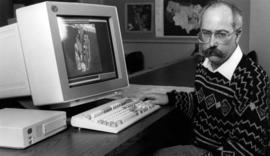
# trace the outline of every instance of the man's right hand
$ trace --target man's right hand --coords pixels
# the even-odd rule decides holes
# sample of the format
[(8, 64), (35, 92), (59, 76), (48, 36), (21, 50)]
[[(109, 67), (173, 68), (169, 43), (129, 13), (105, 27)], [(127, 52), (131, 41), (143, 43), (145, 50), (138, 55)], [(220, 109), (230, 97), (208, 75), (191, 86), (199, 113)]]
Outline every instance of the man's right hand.
[(168, 104), (169, 100), (167, 94), (157, 93), (149, 93), (147, 94), (146, 94), (140, 97), (140, 99), (144, 101), (147, 100), (151, 103), (159, 105), (164, 105)]

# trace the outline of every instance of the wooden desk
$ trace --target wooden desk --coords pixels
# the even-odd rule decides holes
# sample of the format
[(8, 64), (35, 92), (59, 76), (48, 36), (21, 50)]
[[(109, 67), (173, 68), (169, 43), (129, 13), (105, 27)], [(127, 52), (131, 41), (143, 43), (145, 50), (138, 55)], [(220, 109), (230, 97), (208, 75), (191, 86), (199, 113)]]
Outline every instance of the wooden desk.
[[(174, 111), (174, 107), (166, 106), (154, 113), (131, 126), (124, 130), (118, 134), (111, 134), (107, 133), (81, 129), (75, 128), (70, 126), (64, 131), (51, 137), (28, 148), (23, 150), (10, 149), (4, 148), (0, 148), (0, 156), (87, 156), (116, 155), (120, 155), (121, 151), (126, 149), (130, 146), (145, 133), (148, 135), (147, 133), (153, 133), (153, 131), (147, 132), (147, 131), (154, 123), (158, 123), (161, 119), (165, 117), (173, 111)], [(138, 86), (134, 86), (130, 86), (136, 89), (131, 92), (135, 92), (138, 90)], [(126, 91), (125, 94), (129, 94)], [(185, 87), (181, 89), (186, 89)], [(190, 88), (187, 89), (190, 90)]]

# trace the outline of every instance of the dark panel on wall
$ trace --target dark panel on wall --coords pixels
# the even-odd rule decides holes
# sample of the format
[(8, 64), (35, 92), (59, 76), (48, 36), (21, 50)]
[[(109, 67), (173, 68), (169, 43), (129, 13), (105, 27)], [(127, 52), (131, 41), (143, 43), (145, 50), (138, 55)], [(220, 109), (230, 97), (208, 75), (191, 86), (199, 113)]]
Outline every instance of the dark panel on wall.
[(0, 3), (0, 26), (3, 26), (7, 24), (7, 19), (13, 17), (13, 6), (12, 1), (8, 0), (1, 0)]

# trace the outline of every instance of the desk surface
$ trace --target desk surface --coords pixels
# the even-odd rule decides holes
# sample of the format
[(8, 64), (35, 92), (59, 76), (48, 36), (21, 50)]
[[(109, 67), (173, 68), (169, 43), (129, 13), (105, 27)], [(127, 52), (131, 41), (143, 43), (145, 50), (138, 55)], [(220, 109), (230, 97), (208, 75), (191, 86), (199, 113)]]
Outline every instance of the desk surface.
[[(55, 156), (53, 155), (62, 156), (82, 156), (86, 155), (97, 156), (104, 155), (108, 154), (111, 155), (123, 147), (124, 148), (133, 139), (141, 135), (146, 129), (159, 120), (174, 110), (173, 107), (166, 106), (154, 113), (131, 126), (121, 132), (117, 134), (113, 134), (95, 131), (75, 128), (70, 126), (64, 131), (36, 144), (29, 147), (23, 150), (0, 148), (0, 155), (7, 156), (37, 156)], [(184, 90), (188, 88), (186, 88), (179, 88)], [(135, 90), (139, 88), (135, 86)], [(148, 72), (148, 77), (151, 77)], [(166, 81), (169, 81), (169, 76)], [(187, 91), (191, 90), (189, 87)]]

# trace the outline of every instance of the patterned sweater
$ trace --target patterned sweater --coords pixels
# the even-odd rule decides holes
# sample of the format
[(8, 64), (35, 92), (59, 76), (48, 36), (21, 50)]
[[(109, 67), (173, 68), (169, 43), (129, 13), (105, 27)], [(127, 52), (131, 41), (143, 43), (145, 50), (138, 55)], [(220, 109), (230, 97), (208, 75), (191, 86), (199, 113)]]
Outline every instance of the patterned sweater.
[(253, 155), (257, 156), (264, 155), (265, 151), (265, 147), (267, 143), (266, 128), (268, 118), (269, 88), (269, 81), (266, 72), (257, 64), (251, 59), (244, 55), (236, 68), (230, 81), (217, 72), (211, 72), (200, 63), (197, 66), (195, 77), (195, 91), (190, 93), (173, 91), (168, 93), (169, 101), (179, 107), (186, 115), (192, 119), (193, 123), (193, 135), (194, 133), (193, 144), (195, 145), (211, 151), (213, 155), (244, 156), (248, 156)]

